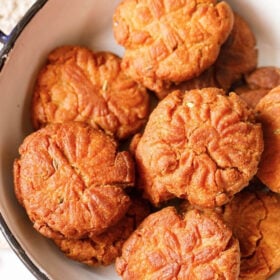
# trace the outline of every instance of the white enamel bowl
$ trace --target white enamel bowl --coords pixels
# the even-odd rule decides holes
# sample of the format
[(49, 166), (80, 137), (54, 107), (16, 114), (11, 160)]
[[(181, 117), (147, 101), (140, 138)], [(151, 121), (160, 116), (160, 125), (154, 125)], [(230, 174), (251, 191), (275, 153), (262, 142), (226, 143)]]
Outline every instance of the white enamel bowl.
[[(50, 51), (57, 46), (65, 44), (78, 44), (85, 45), (96, 50), (109, 50), (121, 56), (124, 50), (115, 43), (112, 33), (112, 14), (119, 1), (115, 0), (40, 0), (29, 11), (25, 17), (9, 36), (4, 36), (0, 38), (5, 44), (0, 53), (0, 62), (2, 69), (0, 73), (0, 211), (1, 230), (14, 250), (25, 264), (38, 279), (71, 280), (78, 279), (83, 280), (119, 279), (112, 266), (104, 268), (91, 268), (68, 259), (47, 239), (43, 237), (34, 230), (22, 207), (17, 203), (13, 190), (13, 180), (12, 167), (13, 161), (16, 156), (18, 147), (26, 135), (32, 131), (29, 118), (30, 100), (36, 74)], [(280, 66), (280, 0), (257, 1), (253, 0), (229, 0), (232, 7), (248, 21), (256, 34), (259, 50), (259, 66), (270, 65)], [(275, 280), (280, 278), (280, 272), (271, 278)]]

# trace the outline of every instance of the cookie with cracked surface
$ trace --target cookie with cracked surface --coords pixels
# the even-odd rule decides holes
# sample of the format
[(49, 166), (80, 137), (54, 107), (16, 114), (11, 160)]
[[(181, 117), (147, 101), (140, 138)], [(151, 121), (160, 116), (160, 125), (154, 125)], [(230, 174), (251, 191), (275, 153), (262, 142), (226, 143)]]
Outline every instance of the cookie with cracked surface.
[(112, 135), (119, 139), (124, 139), (138, 131), (145, 124), (149, 111), (149, 96), (145, 88), (135, 82), (124, 73), (121, 69), (121, 59), (117, 56), (108, 52), (94, 52), (89, 49), (78, 46), (63, 46), (52, 51), (49, 55), (46, 64), (38, 75), (33, 96), (32, 109), (32, 118), (34, 127), (38, 129), (48, 123), (71, 121), (83, 121), (95, 128), (100, 128), (108, 134)]
[(161, 101), (151, 114), (143, 134), (136, 148), (135, 156), (139, 177), (139, 186), (143, 187), (146, 196), (156, 205), (175, 197), (188, 199), (191, 204), (206, 207), (215, 207), (227, 203), (233, 195), (245, 187), (257, 171), (257, 167), (263, 150), (263, 139), (261, 125), (256, 123), (254, 113), (235, 93), (225, 96), (223, 90), (215, 88), (206, 88), (182, 92), (176, 90)]
[(187, 279), (238, 279), (240, 260), (240, 255), (238, 241), (233, 235), (231, 230), (214, 211), (204, 212), (197, 210), (191, 210), (181, 215), (177, 213), (174, 207), (166, 207), (159, 211), (148, 216), (140, 225), (124, 244), (121, 257), (117, 258), (116, 263), (116, 269), (119, 275), (124, 279), (136, 280), (147, 279), (176, 279), (180, 280)]
[(260, 180), (269, 188), (273, 191), (280, 193), (280, 130), (280, 85), (272, 90), (260, 100), (256, 107), (256, 111), (258, 112), (258, 120), (262, 123), (263, 127), (264, 141), (264, 149), (259, 166), (257, 175)]
[(132, 198), (132, 202), (130, 207), (124, 217), (115, 225), (109, 228), (104, 232), (99, 235), (91, 235), (87, 238), (77, 240), (69, 239), (58, 239), (54, 240), (56, 244), (66, 255), (68, 257), (72, 259), (86, 264), (90, 266), (97, 266), (104, 265), (106, 266), (114, 262), (117, 257), (121, 255), (121, 250), (124, 243), (145, 217), (150, 214), (151, 210), (148, 202), (139, 198)]
[(128, 209), (131, 203), (130, 199), (123, 189), (134, 184), (134, 164), (128, 151), (118, 152), (115, 140), (102, 132), (82, 123), (70, 122), (61, 124), (50, 124), (26, 137), (19, 149), (20, 157), (14, 161), (14, 174), (15, 192), (19, 201), (25, 208), (29, 217), (38, 231), (45, 236), (52, 238), (80, 238), (85, 237), (90, 233), (101, 233), (121, 219)]
[(132, 0), (123, 0), (116, 9), (113, 18), (113, 24), (114, 35), (118, 43), (126, 48), (122, 63), (122, 67), (130, 77), (139, 82), (151, 90), (158, 92), (173, 82), (179, 82), (196, 77), (213, 64), (217, 58), (221, 47), (229, 35), (232, 29), (234, 18), (233, 13), (229, 5), (225, 2), (217, 2), (216, 0), (190, 1), (182, 1), (142, 0), (138, 1)]
[(234, 12), (234, 23), (233, 28), (228, 38), (221, 48), (218, 58), (213, 65), (196, 78), (178, 84), (174, 84), (168, 89), (164, 89), (160, 92), (156, 93), (159, 99), (163, 98), (169, 93), (176, 89), (183, 90), (189, 90), (197, 88), (215, 87), (222, 88), (227, 92), (234, 83), (242, 78), (242, 76), (253, 71), (256, 67), (258, 54), (256, 47), (256, 40), (254, 34), (245, 19), (238, 14)]
[(280, 268), (280, 253), (279, 244), (280, 240), (279, 231), (280, 199), (279, 195), (271, 192), (257, 191), (253, 192), (243, 191), (241, 193), (237, 194), (229, 204), (225, 205), (225, 207), (223, 215), (224, 219), (232, 229), (240, 244), (241, 257), (240, 272), (239, 279), (246, 280), (266, 280)]

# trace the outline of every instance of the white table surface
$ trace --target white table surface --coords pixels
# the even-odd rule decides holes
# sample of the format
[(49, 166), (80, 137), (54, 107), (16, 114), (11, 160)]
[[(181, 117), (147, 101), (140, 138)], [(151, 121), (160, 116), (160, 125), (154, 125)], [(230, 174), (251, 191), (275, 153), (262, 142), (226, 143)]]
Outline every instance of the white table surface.
[[(36, 279), (26, 267), (12, 250), (4, 238), (0, 231), (0, 280), (34, 280)], [(13, 28), (20, 19), (31, 5), (36, 1), (34, 0), (0, 0), (0, 28), (5, 34), (9, 34)]]
[(25, 266), (13, 251), (11, 250), (6, 242), (4, 244), (2, 233), (0, 233), (1, 237), (0, 236), (1, 241), (0, 256), (0, 279), (3, 280), (34, 280), (36, 279), (31, 273)]

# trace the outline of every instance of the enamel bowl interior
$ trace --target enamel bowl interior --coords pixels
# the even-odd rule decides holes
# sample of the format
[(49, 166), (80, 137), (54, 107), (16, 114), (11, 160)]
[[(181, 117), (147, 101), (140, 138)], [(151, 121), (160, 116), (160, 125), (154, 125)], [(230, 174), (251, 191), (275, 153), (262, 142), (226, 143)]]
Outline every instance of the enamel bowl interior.
[[(49, 0), (37, 13), (22, 31), (8, 57), (0, 75), (0, 151), (1, 155), (0, 166), (0, 211), (9, 229), (27, 256), (49, 279), (61, 280), (84, 279), (119, 279), (112, 266), (101, 268), (91, 268), (68, 259), (54, 246), (52, 242), (38, 234), (33, 228), (22, 207), (17, 203), (13, 190), (13, 178), (12, 167), (14, 158), (18, 155), (17, 150), (24, 137), (32, 131), (30, 123), (30, 102), (36, 74), (44, 62), (48, 53), (57, 46), (68, 44), (77, 44), (87, 46), (95, 50), (105, 50), (113, 52), (121, 56), (124, 50), (114, 42), (112, 31), (112, 14), (119, 0), (68, 0), (66, 5), (64, 0)], [(280, 0), (257, 1), (253, 0), (228, 0), (232, 7), (249, 22), (257, 38), (259, 53), (259, 66), (272, 65), (280, 67), (280, 18), (277, 11), (280, 11)], [(275, 280), (280, 278), (280, 272), (271, 278)]]

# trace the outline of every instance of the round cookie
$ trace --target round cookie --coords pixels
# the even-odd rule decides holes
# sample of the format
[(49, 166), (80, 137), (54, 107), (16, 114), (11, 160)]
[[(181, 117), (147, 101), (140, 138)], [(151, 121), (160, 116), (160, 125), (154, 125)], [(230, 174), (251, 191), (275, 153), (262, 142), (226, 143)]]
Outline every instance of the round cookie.
[(14, 161), (14, 174), (15, 192), (19, 201), (25, 208), (29, 217), (38, 231), (45, 236), (52, 238), (81, 238), (93, 233), (97, 234), (102, 232), (119, 221), (127, 211), (131, 203), (128, 196), (124, 191), (124, 187), (134, 185), (134, 164), (128, 152), (118, 152), (116, 143), (113, 139), (102, 132), (82, 123), (74, 122), (59, 124), (50, 124), (26, 137), (19, 149), (20, 157)]
[(280, 241), (279, 230), (280, 224), (279, 220), (280, 212), (280, 196), (271, 192), (253, 191), (255, 192), (243, 191), (241, 193), (237, 194), (229, 204), (225, 205), (224, 213), (223, 215), (224, 219), (232, 229), (240, 244), (241, 257), (240, 272), (239, 279), (246, 280), (263, 280), (267, 279), (280, 268), (280, 252), (279, 245)]
[(136, 147), (135, 156), (139, 177), (139, 186), (143, 187), (146, 196), (156, 205), (175, 197), (188, 199), (191, 204), (207, 207), (219, 206), (228, 202), (232, 196), (246, 186), (251, 178), (255, 175), (263, 148), (262, 130), (260, 124), (255, 123), (254, 114), (235, 93), (225, 96), (223, 90), (215, 88), (207, 88), (183, 92), (179, 91), (174, 91), (161, 101), (151, 114), (143, 134)]
[(259, 166), (257, 175), (260, 180), (269, 188), (273, 191), (280, 193), (280, 127), (280, 85), (272, 90), (260, 100), (256, 107), (258, 114), (258, 120), (262, 123), (263, 127), (264, 139), (264, 149)]
[(99, 235), (91, 235), (87, 238), (75, 240), (71, 239), (59, 239), (53, 240), (56, 244), (66, 255), (68, 257), (72, 259), (86, 264), (91, 266), (108, 265), (114, 262), (117, 257), (121, 255), (121, 250), (123, 245), (126, 240), (143, 220), (147, 216), (150, 214), (150, 208), (148, 203), (143, 200), (134, 198), (130, 207), (124, 217), (116, 224)]
[(117, 42), (125, 48), (125, 51), (122, 63), (122, 68), (131, 77), (153, 91), (158, 92), (167, 87), (173, 82), (179, 82), (196, 77), (214, 63), (218, 56), (221, 46), (230, 34), (234, 21), (233, 13), (229, 5), (225, 2), (218, 2), (214, 0), (195, 1), (172, 1), (124, 0), (119, 4), (114, 13), (113, 22), (114, 35)]
[(64, 46), (56, 49), (50, 53), (46, 64), (40, 72), (37, 78), (32, 105), (32, 118), (34, 126), (37, 129), (49, 123), (71, 121), (81, 121), (89, 124), (95, 128), (100, 128), (108, 134), (112, 135), (119, 139), (123, 139), (132, 135), (141, 128), (146, 121), (149, 111), (149, 96), (145, 88), (141, 86), (128, 77), (121, 69), (121, 59), (112, 53), (106, 52), (101, 52), (95, 53), (86, 48), (78, 46)]
[(117, 258), (116, 263), (116, 269), (118, 273), (124, 280), (159, 279), (176, 279), (180, 280), (187, 279), (237, 279), (239, 274), (240, 256), (238, 241), (233, 235), (231, 230), (214, 211), (202, 212), (198, 210), (190, 210), (181, 216), (176, 211), (174, 207), (166, 207), (159, 211), (148, 216), (124, 244), (121, 257)]

